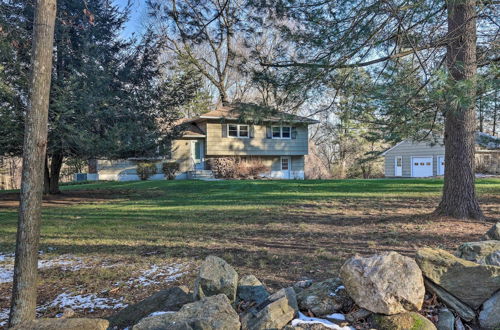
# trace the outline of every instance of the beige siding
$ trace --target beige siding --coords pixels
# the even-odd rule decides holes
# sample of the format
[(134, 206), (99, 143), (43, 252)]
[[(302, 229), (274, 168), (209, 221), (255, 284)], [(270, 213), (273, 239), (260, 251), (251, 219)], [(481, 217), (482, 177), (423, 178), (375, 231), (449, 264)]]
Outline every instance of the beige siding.
[(306, 155), (308, 152), (308, 130), (306, 125), (297, 127), (297, 135), (296, 139), (268, 139), (266, 135), (266, 125), (254, 125), (254, 138), (242, 138), (222, 137), (222, 125), (227, 125), (219, 123), (209, 122), (207, 125), (207, 141), (206, 152), (208, 156), (255, 155)]
[(172, 144), (172, 159), (179, 163), (179, 171), (184, 172), (192, 170), (193, 164), (191, 152), (191, 146), (193, 139), (180, 139), (178, 140), (174, 140)]
[(437, 165), (439, 156), (444, 156), (445, 151), (444, 146), (439, 144), (435, 145), (430, 145), (429, 143), (421, 142), (416, 142), (404, 141), (385, 154), (385, 176), (390, 177), (395, 176), (395, 160), (397, 156), (402, 156), (402, 177), (411, 177), (411, 167), (412, 157), (433, 157), (433, 175), (437, 175)]
[(293, 156), (291, 160), (292, 160), (291, 166), (291, 170), (294, 171), (304, 171), (305, 163), (305, 157), (303, 156)]

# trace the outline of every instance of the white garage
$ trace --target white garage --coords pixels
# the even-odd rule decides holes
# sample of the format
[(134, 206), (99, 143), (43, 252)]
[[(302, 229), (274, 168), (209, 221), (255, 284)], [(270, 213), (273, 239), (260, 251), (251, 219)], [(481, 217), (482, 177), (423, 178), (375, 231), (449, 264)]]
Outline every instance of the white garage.
[(429, 177), (433, 176), (433, 157), (412, 157), (412, 161), (411, 174), (412, 177)]

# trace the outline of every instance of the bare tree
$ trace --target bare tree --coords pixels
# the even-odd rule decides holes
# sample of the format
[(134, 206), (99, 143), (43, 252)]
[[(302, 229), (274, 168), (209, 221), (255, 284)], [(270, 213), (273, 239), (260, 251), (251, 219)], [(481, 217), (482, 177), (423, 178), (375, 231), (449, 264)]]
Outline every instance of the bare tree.
[(32, 62), (29, 103), (25, 126), (21, 191), (16, 247), (13, 289), (9, 325), (13, 326), (35, 318), (38, 250), (40, 231), (44, 165), (47, 142), (47, 129), (53, 46), (56, 5), (56, 0), (37, 0), (33, 31)]

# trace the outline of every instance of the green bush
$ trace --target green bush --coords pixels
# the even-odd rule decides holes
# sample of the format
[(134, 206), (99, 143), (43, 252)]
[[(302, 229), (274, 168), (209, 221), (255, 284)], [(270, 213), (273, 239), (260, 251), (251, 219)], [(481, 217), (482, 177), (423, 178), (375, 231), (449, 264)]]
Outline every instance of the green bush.
[(171, 161), (169, 162), (164, 162), (162, 165), (162, 171), (167, 179), (170, 180), (176, 179), (175, 178), (176, 174), (179, 170), (179, 163), (175, 162), (176, 161)]
[(157, 168), (155, 163), (148, 163), (144, 162), (142, 163), (138, 163), (137, 166), (137, 170), (136, 170), (138, 175), (141, 180), (146, 180), (153, 175), (157, 173)]

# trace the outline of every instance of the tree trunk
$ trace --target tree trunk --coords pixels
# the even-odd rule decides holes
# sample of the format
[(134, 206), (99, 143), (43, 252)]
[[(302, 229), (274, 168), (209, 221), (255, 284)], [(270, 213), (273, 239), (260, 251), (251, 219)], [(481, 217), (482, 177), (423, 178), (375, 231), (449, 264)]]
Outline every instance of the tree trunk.
[(92, 158), (88, 160), (88, 173), (93, 174), (97, 174), (97, 159), (93, 158)]
[(52, 156), (51, 161), (50, 169), (49, 192), (51, 194), (60, 194), (61, 192), (59, 188), (59, 184), (60, 174), (63, 162), (63, 157), (62, 153), (57, 153)]
[(494, 107), (493, 118), (493, 122), (492, 135), (495, 136), (496, 136), (496, 130), (497, 122), (498, 110), (497, 103), (498, 97), (497, 99), (498, 94), (496, 90), (495, 92), (495, 98)]
[(28, 109), (26, 117), (24, 141), (22, 178), (16, 248), (13, 289), (9, 322), (10, 327), (35, 318), (37, 287), (37, 273), (38, 247), (40, 232), (42, 194), (43, 186), (44, 164), (47, 141), (47, 128), (52, 59), (56, 5), (56, 0), (37, 0), (37, 4), (34, 21), (33, 35), (32, 68), (30, 83), (30, 93)]
[(44, 165), (44, 183), (43, 194), (45, 195), (49, 194), (50, 190), (50, 174), (49, 169), (48, 158), (46, 154)]
[(447, 64), (454, 88), (467, 96), (468, 102), (461, 102), (457, 105), (450, 102), (445, 112), (445, 132), (444, 136), (445, 150), (445, 169), (443, 193), (441, 202), (435, 212), (438, 215), (451, 216), (457, 218), (482, 219), (483, 215), (476, 197), (475, 190), (474, 160), (475, 154), (475, 110), (476, 70), (477, 66), (476, 59), (476, 0), (448, 0), (447, 4), (448, 16), (448, 29)]

